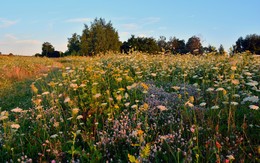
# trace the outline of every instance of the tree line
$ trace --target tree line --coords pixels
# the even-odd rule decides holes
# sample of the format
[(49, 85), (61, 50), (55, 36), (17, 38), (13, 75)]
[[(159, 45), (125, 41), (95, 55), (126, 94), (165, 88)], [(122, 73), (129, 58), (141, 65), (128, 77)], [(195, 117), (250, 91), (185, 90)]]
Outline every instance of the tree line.
[[(54, 57), (71, 56), (94, 56), (100, 53), (104, 54), (110, 51), (125, 53), (130, 53), (133, 51), (138, 51), (147, 53), (152, 54), (157, 54), (161, 53), (168, 54), (183, 54), (190, 53), (194, 55), (197, 55), (205, 53), (213, 53), (222, 55), (226, 53), (222, 44), (217, 48), (211, 45), (206, 46), (208, 47), (203, 47), (201, 41), (199, 37), (195, 36), (190, 37), (186, 43), (185, 40), (174, 37), (170, 37), (167, 42), (166, 37), (162, 36), (157, 40), (152, 37), (137, 37), (133, 35), (126, 41), (123, 42), (119, 41), (119, 36), (117, 31), (112, 25), (111, 21), (107, 22), (102, 18), (96, 18), (90, 25), (84, 24), (84, 28), (80, 36), (75, 32), (69, 39), (68, 37), (67, 51), (65, 52), (56, 51), (52, 44), (48, 42), (44, 42), (42, 45), (42, 52), (35, 55), (38, 56)], [(249, 51), (252, 53), (260, 54), (260, 36), (255, 34), (251, 35), (247, 35), (245, 38), (241, 37), (237, 40), (235, 45), (233, 47), (233, 52), (240, 52)]]

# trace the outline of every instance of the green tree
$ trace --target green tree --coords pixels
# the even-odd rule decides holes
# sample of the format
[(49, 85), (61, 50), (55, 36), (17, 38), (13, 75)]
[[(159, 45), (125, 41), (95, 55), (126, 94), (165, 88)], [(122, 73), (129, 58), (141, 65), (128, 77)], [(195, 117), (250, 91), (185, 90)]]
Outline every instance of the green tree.
[(80, 36), (75, 33), (73, 33), (71, 38), (68, 38), (68, 43), (67, 45), (68, 49), (67, 54), (70, 55), (79, 55), (80, 47)]
[(50, 57), (52, 55), (55, 50), (52, 44), (48, 42), (44, 42), (42, 45), (42, 56)]
[(157, 42), (158, 46), (160, 47), (161, 51), (165, 51), (168, 50), (166, 39), (166, 37), (164, 36), (160, 36)]
[(247, 50), (251, 52), (251, 53), (260, 54), (260, 35), (254, 34), (250, 34), (252, 35), (247, 35), (245, 38), (241, 37), (240, 36), (236, 42), (236, 44), (234, 50), (236, 52), (243, 52)]
[(208, 47), (204, 47), (204, 52), (208, 53), (217, 52), (217, 48), (216, 47), (209, 44)]
[(80, 54), (81, 56), (85, 56), (89, 55), (89, 38), (90, 40), (89, 33), (89, 29), (88, 25), (84, 24), (84, 28), (82, 32), (82, 34), (80, 38), (81, 42), (80, 40)]
[(175, 54), (179, 53), (180, 54), (186, 53), (185, 46), (185, 41), (183, 40), (181, 40), (175, 37), (171, 37), (168, 42), (168, 46), (172, 53)]
[(196, 36), (191, 36), (193, 37), (189, 38), (186, 44), (186, 47), (187, 51), (193, 54), (202, 54), (203, 52), (201, 43), (200, 38)]
[(221, 44), (218, 50), (218, 51), (220, 55), (224, 55), (225, 53), (225, 51), (223, 45)]
[(118, 33), (113, 27), (111, 22), (105, 23), (107, 22), (103, 19), (102, 18), (98, 19), (96, 18), (93, 23), (92, 22), (89, 30), (88, 37), (89, 38), (86, 38), (88, 49), (88, 55), (95, 55), (98, 53), (104, 53), (110, 50), (115, 51), (119, 51), (120, 49), (121, 42), (119, 41), (119, 37)]
[[(160, 50), (161, 52), (160, 48), (157, 43), (155, 39), (150, 37), (151, 38), (145, 37), (136, 37), (133, 35), (132, 34), (131, 38), (128, 39), (127, 44), (128, 46), (134, 50), (142, 52), (146, 52), (152, 54), (158, 53)], [(124, 44), (126, 44), (125, 42)]]

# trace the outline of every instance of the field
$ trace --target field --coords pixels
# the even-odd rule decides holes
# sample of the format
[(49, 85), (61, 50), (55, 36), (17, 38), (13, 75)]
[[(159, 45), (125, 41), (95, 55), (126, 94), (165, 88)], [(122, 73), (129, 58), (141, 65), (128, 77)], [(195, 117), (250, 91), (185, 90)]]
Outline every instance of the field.
[(259, 109), (260, 83), (260, 58), (245, 54), (238, 54), (233, 57), (217, 56), (210, 55), (206, 56), (178, 55), (172, 56), (139, 54), (134, 52), (130, 55), (114, 54), (92, 57), (68, 57), (56, 59), (25, 57), (0, 57), (0, 108), (0, 162), (100, 162), (232, 162), (260, 162), (260, 114)]

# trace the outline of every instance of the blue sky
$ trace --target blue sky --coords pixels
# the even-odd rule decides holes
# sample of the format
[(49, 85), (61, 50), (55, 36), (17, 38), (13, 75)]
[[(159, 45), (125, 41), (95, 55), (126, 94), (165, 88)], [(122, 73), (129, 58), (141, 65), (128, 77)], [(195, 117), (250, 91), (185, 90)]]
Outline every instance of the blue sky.
[(259, 7), (260, 5), (260, 0), (159, 0), (133, 0), (129, 1), (119, 0), (97, 0), (93, 1), (87, 0), (46, 0), (42, 1), (32, 0), (12, 0), (4, 1), (2, 0), (0, 12), (0, 52), (5, 53), (11, 53), (23, 55), (32, 55), (41, 51), (42, 42), (49, 42), (54, 46), (56, 50), (63, 51), (67, 50), (67, 40), (74, 32), (81, 34), (83, 29), (84, 23), (90, 25), (90, 22), (96, 17), (101, 17), (108, 21), (111, 20), (112, 24), (118, 31), (121, 41), (125, 41), (133, 34), (137, 36), (153, 37), (157, 39), (162, 35), (168, 39), (174, 36), (187, 41), (190, 37), (195, 35), (200, 37), (204, 46), (210, 44), (217, 47), (222, 43), (226, 50), (234, 44), (238, 37), (256, 33), (260, 35), (260, 23), (259, 19), (260, 11)]

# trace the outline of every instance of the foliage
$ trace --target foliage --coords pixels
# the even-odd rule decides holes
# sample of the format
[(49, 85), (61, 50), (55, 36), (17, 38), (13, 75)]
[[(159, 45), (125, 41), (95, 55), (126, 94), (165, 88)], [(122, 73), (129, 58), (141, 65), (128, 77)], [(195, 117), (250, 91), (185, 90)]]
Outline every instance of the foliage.
[(218, 52), (220, 55), (224, 55), (225, 53), (225, 51), (223, 45), (221, 44), (218, 50)]
[(44, 56), (48, 57), (52, 55), (52, 54), (55, 50), (52, 44), (48, 42), (44, 42), (42, 45), (42, 54), (41, 52), (42, 56)]
[(202, 54), (203, 50), (202, 52), (202, 46), (200, 40), (200, 38), (196, 36), (191, 36), (193, 37), (189, 38), (186, 44), (186, 47), (187, 51), (193, 54)]
[(235, 48), (235, 52), (243, 52), (247, 51), (247, 50), (251, 52), (251, 53), (260, 54), (260, 35), (254, 34), (250, 35), (247, 35), (244, 39), (243, 37), (239, 37), (237, 41), (236, 42)]
[(91, 23), (90, 28), (85, 23), (82, 33), (81, 37), (75, 33), (73, 34), (71, 38), (68, 39), (68, 51), (65, 53), (68, 55), (92, 56), (96, 55), (100, 53), (105, 53), (109, 51), (119, 51), (120, 49), (121, 43), (119, 40), (118, 32), (114, 29), (111, 22), (106, 23), (105, 19), (99, 18), (101, 19), (96, 19)]
[(170, 50), (173, 54), (182, 54), (186, 53), (185, 45), (185, 41), (183, 40), (181, 40), (175, 37), (172, 37), (168, 42), (168, 46)]
[(123, 43), (123, 47), (122, 45), (121, 50), (127, 53), (128, 53), (130, 49), (132, 49), (136, 51), (148, 53), (152, 54), (156, 54), (161, 51), (161, 50), (156, 41), (154, 38), (140, 37), (136, 37), (133, 35), (129, 38), (127, 42)]
[(75, 33), (73, 33), (71, 38), (68, 38), (68, 46), (67, 44), (68, 49), (66, 53), (66, 55), (71, 55), (76, 56), (74, 55), (79, 55), (80, 47), (80, 36)]

